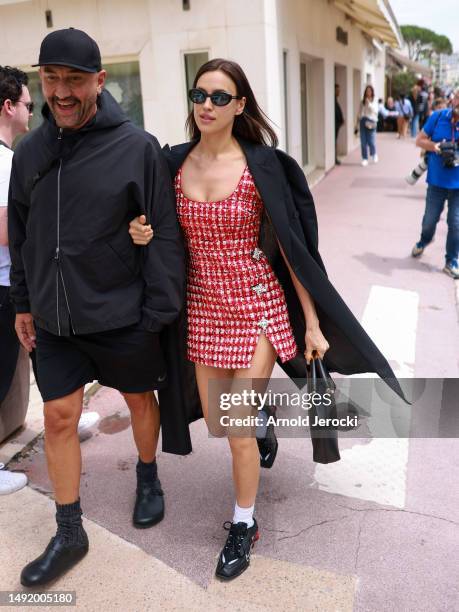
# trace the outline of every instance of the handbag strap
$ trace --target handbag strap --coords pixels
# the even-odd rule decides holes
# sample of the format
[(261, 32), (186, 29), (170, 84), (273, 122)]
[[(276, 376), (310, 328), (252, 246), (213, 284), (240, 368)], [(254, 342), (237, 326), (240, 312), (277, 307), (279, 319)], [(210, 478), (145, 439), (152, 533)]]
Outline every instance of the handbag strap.
[(313, 356), (313, 357), (309, 365), (308, 372), (312, 385), (312, 389), (315, 390), (317, 383), (318, 373), (320, 378), (324, 380), (326, 384), (326, 388), (327, 392), (334, 393), (336, 389), (336, 385), (329, 373), (323, 361), (317, 356)]

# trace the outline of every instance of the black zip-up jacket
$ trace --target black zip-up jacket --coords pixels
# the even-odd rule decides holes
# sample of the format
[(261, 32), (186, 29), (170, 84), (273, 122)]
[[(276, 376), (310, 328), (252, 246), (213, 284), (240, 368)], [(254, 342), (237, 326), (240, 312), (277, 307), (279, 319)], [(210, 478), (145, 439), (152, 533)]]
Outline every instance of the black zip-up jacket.
[[(93, 333), (127, 326), (140, 322), (148, 331), (157, 332), (174, 320), (183, 307), (185, 280), (183, 243), (177, 221), (174, 196), (167, 165), (156, 139), (130, 122), (110, 93), (104, 90), (98, 101), (98, 110), (93, 120), (81, 129), (73, 132), (59, 129), (45, 104), (43, 124), (20, 142), (14, 154), (10, 185), (8, 216), (9, 243), (12, 261), (11, 276), (11, 298), (18, 313), (31, 312), (37, 325), (55, 334), (61, 335)], [(128, 232), (129, 221), (138, 214), (145, 214), (154, 231), (154, 240), (146, 247), (135, 247)]]

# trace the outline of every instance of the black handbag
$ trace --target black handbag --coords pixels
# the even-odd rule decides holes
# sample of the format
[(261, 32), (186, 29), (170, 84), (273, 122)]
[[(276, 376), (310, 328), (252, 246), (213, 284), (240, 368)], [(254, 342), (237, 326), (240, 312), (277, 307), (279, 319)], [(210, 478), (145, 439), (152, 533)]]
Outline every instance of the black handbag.
[(331, 463), (340, 460), (340, 455), (339, 451), (337, 429), (330, 425), (314, 425), (316, 418), (323, 419), (337, 418), (337, 413), (335, 395), (336, 386), (322, 360), (315, 356), (307, 367), (308, 393), (320, 393), (323, 397), (326, 393), (327, 400), (320, 402), (311, 402), (313, 407), (309, 410), (310, 420), (310, 432), (313, 448), (313, 461), (320, 463)]

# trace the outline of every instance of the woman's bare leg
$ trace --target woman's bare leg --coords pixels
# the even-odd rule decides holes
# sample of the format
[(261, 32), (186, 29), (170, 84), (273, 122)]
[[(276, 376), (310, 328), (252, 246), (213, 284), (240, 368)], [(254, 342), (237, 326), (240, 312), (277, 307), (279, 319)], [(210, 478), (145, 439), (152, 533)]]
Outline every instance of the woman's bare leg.
[[(253, 388), (252, 379), (270, 379), (276, 359), (275, 349), (263, 333), (261, 333), (249, 368), (243, 368), (235, 370), (216, 368), (199, 364), (195, 365), (196, 376), (204, 417), (208, 426), (212, 423), (212, 430), (217, 420), (212, 417), (220, 413), (218, 406), (209, 405), (209, 381), (217, 379), (233, 381), (232, 391), (240, 393), (243, 387), (249, 391)], [(237, 502), (240, 507), (249, 507), (254, 505), (258, 487), (260, 468), (260, 459), (256, 436), (247, 434), (247, 436), (228, 435), (233, 462), (233, 478)], [(245, 414), (249, 414), (248, 409)]]
[[(229, 440), (233, 461), (233, 478), (237, 503), (240, 507), (247, 508), (254, 505), (258, 488), (260, 468), (260, 457), (257, 442), (255, 435), (242, 437), (229, 435)], [(249, 391), (253, 388), (252, 379), (270, 379), (276, 359), (276, 352), (272, 345), (263, 333), (259, 336), (258, 343), (254, 353), (250, 367), (246, 369), (239, 369), (235, 371), (233, 381), (239, 392), (243, 385)], [(247, 385), (242, 384), (247, 379)]]

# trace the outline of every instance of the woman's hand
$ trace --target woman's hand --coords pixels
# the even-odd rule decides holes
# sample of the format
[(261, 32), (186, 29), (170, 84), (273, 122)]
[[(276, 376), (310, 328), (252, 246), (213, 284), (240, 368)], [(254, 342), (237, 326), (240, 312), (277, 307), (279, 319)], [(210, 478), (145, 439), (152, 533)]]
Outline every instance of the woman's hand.
[(313, 357), (313, 351), (315, 351), (318, 357), (322, 360), (325, 353), (329, 348), (329, 344), (323, 335), (318, 325), (318, 327), (308, 328), (306, 332), (305, 339), (306, 349), (304, 354), (308, 365)]
[(152, 238), (154, 234), (151, 225), (146, 225), (146, 218), (145, 214), (135, 218), (130, 222), (129, 227), (129, 233), (134, 243), (134, 244), (143, 246), (148, 245)]

